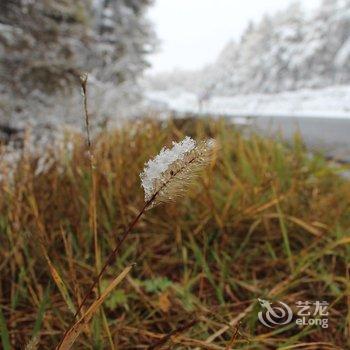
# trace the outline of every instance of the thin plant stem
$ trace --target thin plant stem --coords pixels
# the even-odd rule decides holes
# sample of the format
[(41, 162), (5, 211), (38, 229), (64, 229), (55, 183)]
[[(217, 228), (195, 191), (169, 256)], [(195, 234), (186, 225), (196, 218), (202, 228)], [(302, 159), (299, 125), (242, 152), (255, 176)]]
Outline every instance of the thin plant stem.
[[(83, 93), (83, 103), (85, 119), (86, 137), (87, 145), (89, 160), (90, 178), (92, 183), (89, 206), (90, 216), (90, 222), (91, 230), (93, 234), (94, 245), (95, 263), (95, 269), (97, 275), (100, 270), (101, 262), (98, 242), (97, 227), (97, 206), (96, 204), (97, 200), (96, 195), (97, 191), (95, 170), (94, 157), (90, 132), (90, 119), (88, 111), (88, 106), (87, 87), (88, 75), (84, 73), (81, 77), (81, 85)], [(98, 285), (98, 295), (100, 292), (100, 285)]]
[[(101, 269), (101, 250), (99, 244), (97, 228), (97, 178), (95, 170), (95, 161), (92, 144), (90, 133), (90, 118), (88, 110), (88, 102), (87, 87), (88, 75), (84, 74), (81, 78), (81, 85), (83, 93), (83, 102), (85, 118), (86, 135), (90, 169), (90, 176), (92, 183), (91, 193), (90, 198), (90, 220), (91, 230), (93, 233), (94, 248), (95, 260), (95, 271), (97, 275)], [(112, 350), (115, 350), (113, 343), (110, 330), (108, 324), (107, 319), (105, 315), (103, 307), (101, 309), (101, 315), (106, 332), (108, 336), (109, 341)], [(101, 292), (101, 287), (99, 281), (97, 284), (97, 295), (100, 296)]]
[[(153, 194), (153, 195), (144, 205), (138, 214), (129, 225), (127, 229), (124, 232), (122, 236), (116, 246), (106, 259), (105, 263), (97, 276), (94, 280), (88, 291), (85, 295), (77, 309), (72, 321), (67, 329), (64, 334), (61, 340), (56, 349), (59, 350), (61, 345), (74, 323), (75, 318), (77, 317), (88, 298), (91, 294), (103, 275), (107, 268), (112, 264), (120, 249), (120, 248), (127, 237), (136, 225), (145, 212), (152, 204), (158, 195), (167, 184), (166, 181), (159, 190)], [(181, 167), (173, 176), (175, 176), (183, 170)], [(188, 163), (191, 163), (195, 160), (193, 159)]]
[[(116, 256), (119, 251), (121, 246), (129, 234), (131, 232), (147, 209), (154, 201), (158, 195), (163, 189), (163, 188), (167, 186), (168, 182), (164, 182), (159, 190), (153, 194), (153, 195), (144, 205), (138, 214), (133, 220), (125, 231), (114, 249), (107, 258), (105, 263), (100, 271), (98, 275), (95, 279), (89, 290), (81, 302), (74, 316), (74, 319), (78, 315), (82, 307), (90, 295), (103, 274), (109, 265), (113, 263)], [(184, 169), (182, 168), (173, 174), (173, 177), (177, 176)], [(196, 159), (191, 159), (188, 164), (190, 164)]]
[(119, 251), (121, 246), (129, 234), (135, 226), (150, 204), (151, 204), (149, 200), (144, 206), (139, 213), (134, 219), (129, 226), (127, 230), (125, 230), (122, 236), (116, 246), (111, 252), (107, 258), (105, 263), (97, 276), (82, 300), (74, 316), (75, 319), (79, 313), (80, 312), (82, 307), (85, 303), (87, 299), (91, 294), (93, 290), (99, 281), (101, 277), (107, 268), (109, 266), (113, 263), (116, 256)]
[(61, 340), (56, 349), (60, 349), (60, 347), (66, 336), (74, 323), (75, 318), (77, 317), (88, 298), (91, 294), (101, 278), (106, 269), (112, 264), (123, 243), (129, 234), (131, 232), (147, 209), (152, 203), (158, 194), (156, 192), (149, 201), (145, 203), (145, 204), (138, 214), (133, 220), (123, 234), (116, 246), (106, 259), (105, 263), (97, 276), (94, 280), (88, 291), (85, 295), (77, 309), (76, 313), (74, 315), (73, 320), (70, 325), (65, 332)]
[[(158, 195), (168, 184), (171, 179), (168, 180), (162, 184), (162, 185), (144, 205), (138, 214), (133, 220), (123, 234), (116, 246), (106, 259), (105, 263), (87, 292), (79, 305), (71, 323), (69, 328), (65, 332), (60, 342), (56, 348), (58, 350), (74, 323), (75, 318), (77, 317), (86, 301), (93, 291), (96, 286), (99, 282), (106, 269), (113, 263), (119, 251), (121, 246), (147, 209), (151, 206)], [(196, 158), (192, 158), (186, 165), (175, 172), (172, 176), (173, 179), (175, 177), (185, 169), (185, 167), (194, 162)]]
[(87, 145), (89, 158), (90, 171), (90, 175), (92, 183), (92, 188), (90, 200), (91, 222), (91, 226), (93, 234), (94, 240), (95, 263), (96, 273), (100, 270), (101, 264), (101, 257), (100, 250), (98, 245), (97, 224), (97, 209), (96, 204), (97, 200), (96, 197), (97, 189), (95, 169), (94, 154), (93, 155), (92, 143), (90, 133), (90, 120), (88, 111), (87, 100), (87, 85), (88, 75), (84, 74), (81, 78), (81, 85), (83, 93), (83, 100), (85, 120), (86, 134)]

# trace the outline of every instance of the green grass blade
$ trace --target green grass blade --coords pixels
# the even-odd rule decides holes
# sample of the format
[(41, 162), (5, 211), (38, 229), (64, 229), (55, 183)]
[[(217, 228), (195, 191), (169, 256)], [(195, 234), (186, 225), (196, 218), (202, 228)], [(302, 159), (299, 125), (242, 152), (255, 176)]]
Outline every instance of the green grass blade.
[(50, 284), (49, 284), (46, 289), (42, 300), (39, 306), (39, 308), (33, 331), (32, 334), (33, 337), (37, 335), (39, 332), (42, 326), (43, 320), (47, 305), (48, 305), (49, 299), (50, 288)]
[[(277, 200), (276, 206), (278, 214), (279, 221), (283, 239), (284, 247), (288, 260), (289, 266), (292, 273), (294, 272), (294, 265), (292, 253), (290, 246), (289, 238), (287, 228), (284, 220), (282, 211), (279, 205), (278, 201)], [(277, 198), (277, 195), (275, 189), (273, 189), (275, 197)]]
[(11, 350), (10, 339), (9, 332), (6, 323), (2, 310), (0, 306), (0, 330), (2, 346), (4, 350)]

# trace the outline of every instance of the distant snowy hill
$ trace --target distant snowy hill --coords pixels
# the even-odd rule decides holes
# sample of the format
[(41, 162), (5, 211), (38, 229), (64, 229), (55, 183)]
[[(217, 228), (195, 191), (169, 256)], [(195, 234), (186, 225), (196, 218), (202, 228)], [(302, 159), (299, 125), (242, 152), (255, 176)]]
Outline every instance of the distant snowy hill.
[(196, 72), (179, 72), (165, 73), (149, 79), (148, 86), (150, 90), (167, 90), (177, 88), (196, 93), (199, 99), (204, 101), (209, 99), (213, 96), (229, 96), (258, 93), (270, 94), (303, 89), (325, 88), (330, 86), (350, 84), (350, 0), (323, 0), (319, 8), (311, 15), (306, 15), (298, 4), (293, 4), (285, 10), (271, 17), (265, 16), (259, 24), (251, 23), (242, 36), (240, 42), (229, 42), (214, 63)]

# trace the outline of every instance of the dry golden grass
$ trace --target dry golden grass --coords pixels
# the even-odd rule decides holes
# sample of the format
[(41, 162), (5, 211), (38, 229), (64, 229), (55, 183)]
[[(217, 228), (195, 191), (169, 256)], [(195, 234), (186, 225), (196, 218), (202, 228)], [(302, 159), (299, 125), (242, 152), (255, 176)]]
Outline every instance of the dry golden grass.
[[(61, 149), (58, 158), (46, 172), (34, 175), (38, 159), (25, 153), (12, 178), (3, 178), (0, 183), (0, 322), (2, 349), (22, 349), (31, 341), (33, 350), (37, 341), (40, 349), (53, 349), (73, 320), (73, 314), (95, 277), (98, 267), (115, 245), (128, 224), (144, 204), (139, 175), (146, 160), (157, 154), (162, 147), (187, 135), (200, 139), (214, 137), (220, 143), (220, 151), (208, 170), (202, 174), (185, 199), (149, 210), (126, 240), (115, 262), (107, 271), (101, 282), (101, 291), (130, 264), (137, 263), (121, 285), (114, 290), (74, 345), (73, 349), (143, 349), (147, 348), (180, 349), (344, 349), (349, 346), (350, 328), (350, 183), (338, 175), (339, 167), (328, 164), (321, 155), (309, 156), (298, 138), (289, 146), (253, 135), (246, 137), (222, 121), (200, 121), (185, 120), (165, 123), (149, 121), (127, 126), (120, 130), (101, 133), (94, 142), (96, 201), (91, 200), (93, 191), (91, 171), (83, 137), (72, 134), (73, 150)], [(329, 328), (282, 326), (272, 330), (264, 327), (256, 320), (259, 309), (257, 298), (280, 300), (292, 305), (298, 300), (327, 300), (330, 304)], [(91, 295), (83, 312), (96, 300), (96, 295)]]

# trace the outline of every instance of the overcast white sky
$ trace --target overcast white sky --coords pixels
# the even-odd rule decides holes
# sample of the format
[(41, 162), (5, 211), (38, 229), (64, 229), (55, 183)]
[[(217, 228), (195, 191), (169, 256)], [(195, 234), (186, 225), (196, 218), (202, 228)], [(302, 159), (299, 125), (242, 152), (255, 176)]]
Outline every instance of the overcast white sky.
[[(265, 13), (274, 13), (286, 7), (296, 0), (156, 0), (154, 5), (149, 12), (149, 16), (155, 27), (160, 43), (159, 52), (149, 57), (153, 67), (149, 73), (172, 70), (176, 68), (191, 69), (199, 68), (215, 60), (223, 47), (232, 38), (238, 39), (250, 20), (258, 21)], [(304, 8), (311, 9), (319, 4), (321, 0), (302, 0)]]

